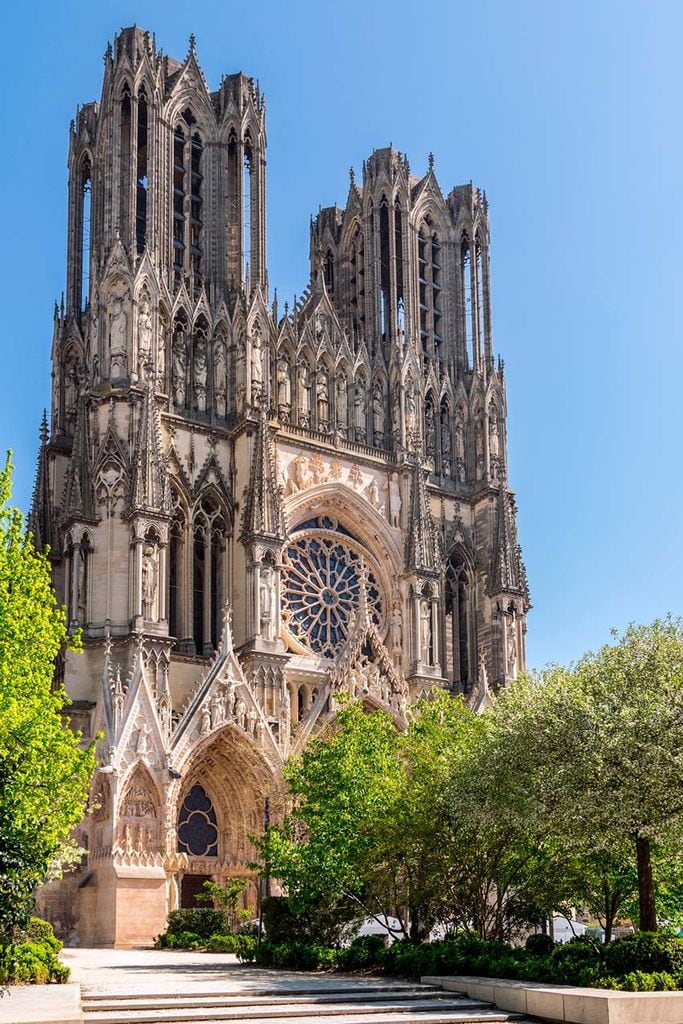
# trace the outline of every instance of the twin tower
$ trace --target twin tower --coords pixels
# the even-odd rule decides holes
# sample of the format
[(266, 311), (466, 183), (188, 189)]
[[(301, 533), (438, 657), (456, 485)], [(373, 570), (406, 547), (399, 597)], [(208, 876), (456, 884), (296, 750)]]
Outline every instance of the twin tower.
[(525, 667), (525, 622), (529, 601), (508, 480), (504, 373), (492, 346), (487, 201), (471, 183), (442, 194), (430, 156), (425, 175), (413, 175), (406, 157), (390, 148), (375, 150), (351, 181), (345, 208), (322, 208), (311, 224), (311, 280), (300, 300), (280, 308), (270, 293), (266, 266), (265, 103), (253, 79), (229, 74), (212, 93), (197, 62), (193, 39), (183, 62), (164, 55), (144, 30), (130, 27), (107, 49), (101, 101), (80, 107), (70, 133), (67, 285), (65, 302), (55, 311), (50, 425), (44, 422), (30, 522), (36, 544), (49, 548), (57, 593), (85, 647), (58, 667), (71, 697), (71, 719), (88, 737), (102, 731), (92, 813), (82, 827), (88, 865), (42, 894), (43, 910), (64, 934), (88, 944), (139, 944), (161, 931), (168, 908), (190, 905), (206, 877), (246, 876), (267, 798), (275, 802), (282, 765), (332, 715), (342, 690), (391, 713), (400, 727), (410, 702), (436, 685), (462, 694), (477, 707)]

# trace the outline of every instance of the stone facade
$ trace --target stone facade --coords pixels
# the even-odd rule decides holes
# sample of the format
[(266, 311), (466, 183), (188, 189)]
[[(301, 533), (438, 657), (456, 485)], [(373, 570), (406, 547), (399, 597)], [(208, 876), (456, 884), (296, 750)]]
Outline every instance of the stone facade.
[(102, 732), (91, 809), (81, 830), (89, 858), (78, 874), (43, 895), (45, 911), (83, 944), (146, 943), (162, 929), (168, 908), (190, 904), (203, 878), (250, 877), (249, 906), (256, 901), (249, 836), (260, 831), (267, 803), (276, 814), (282, 765), (334, 711), (336, 693), (347, 690), (404, 722), (407, 703), (439, 684), (480, 706), (524, 667), (527, 584), (516, 533), (514, 497), (508, 486), (504, 371), (491, 346), (488, 201), (470, 184), (442, 194), (430, 158), (426, 175), (415, 176), (404, 155), (387, 148), (372, 152), (357, 183), (352, 171), (346, 207), (322, 209), (311, 224), (311, 280), (303, 296), (288, 307), (269, 297), (265, 255), (265, 103), (251, 77), (229, 74), (210, 92), (193, 49), (179, 62), (158, 51), (147, 31), (123, 29), (106, 53), (102, 100), (81, 107), (70, 133), (67, 291), (54, 319), (51, 418), (43, 424), (31, 523), (37, 545), (49, 545), (55, 586), (85, 647), (58, 666), (73, 702), (69, 714), (86, 739)]

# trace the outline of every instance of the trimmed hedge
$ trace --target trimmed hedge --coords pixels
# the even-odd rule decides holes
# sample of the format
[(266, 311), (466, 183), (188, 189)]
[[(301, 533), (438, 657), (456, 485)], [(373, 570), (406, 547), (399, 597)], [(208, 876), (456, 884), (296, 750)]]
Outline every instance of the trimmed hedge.
[(304, 970), (329, 969), (337, 968), (349, 970), (377, 967), (386, 974), (413, 979), (426, 975), (466, 974), (536, 982), (640, 991), (662, 991), (683, 988), (683, 940), (657, 933), (637, 933), (604, 946), (589, 938), (577, 938), (564, 945), (551, 944), (546, 936), (538, 937), (544, 941), (529, 942), (526, 948), (513, 947), (505, 943), (484, 941), (473, 935), (462, 933), (454, 937), (439, 942), (416, 944), (405, 939), (385, 948), (381, 938), (374, 936), (358, 938), (346, 949), (334, 949), (314, 944), (265, 941), (255, 949), (255, 960), (260, 966)]
[(167, 934), (193, 933), (202, 938), (208, 940), (212, 935), (221, 934), (229, 934), (231, 929), (228, 915), (223, 911), (211, 908), (191, 908), (171, 911), (168, 916)]

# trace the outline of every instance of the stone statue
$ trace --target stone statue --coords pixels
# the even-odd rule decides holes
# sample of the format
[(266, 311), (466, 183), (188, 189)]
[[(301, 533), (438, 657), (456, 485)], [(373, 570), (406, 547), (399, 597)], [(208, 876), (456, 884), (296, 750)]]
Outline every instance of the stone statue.
[(435, 445), (436, 437), (434, 410), (432, 405), (429, 401), (426, 406), (425, 415), (425, 425), (426, 451), (429, 456), (434, 456), (436, 444)]
[(202, 412), (206, 412), (207, 372), (207, 364), (206, 341), (203, 335), (196, 335), (194, 345), (194, 360), (193, 364), (194, 376), (194, 388), (195, 406), (197, 411)]
[(318, 429), (328, 430), (329, 426), (329, 388), (327, 374), (322, 370), (318, 375), (316, 383), (316, 395), (317, 409)]
[(384, 439), (384, 404), (383, 393), (381, 385), (378, 381), (373, 388), (372, 404), (373, 426), (374, 444), (381, 445)]
[(417, 422), (417, 415), (415, 397), (412, 382), (408, 386), (406, 394), (406, 413), (405, 418), (406, 430), (409, 435), (414, 434)]
[(151, 355), (152, 339), (152, 324), (149, 303), (145, 297), (139, 306), (138, 327), (139, 372), (142, 373), (149, 360)]
[(399, 652), (402, 648), (403, 637), (402, 618), (402, 613), (397, 601), (393, 606), (390, 626), (391, 628), (391, 633), (392, 651)]
[(256, 331), (253, 337), (252, 342), (251, 378), (252, 384), (252, 401), (256, 401), (260, 397), (263, 385), (263, 356), (261, 339), (258, 331)]
[(457, 415), (455, 429), (455, 451), (457, 462), (464, 462), (465, 456), (464, 425), (463, 420), (460, 414)]
[(127, 329), (128, 319), (121, 296), (115, 294), (113, 298), (112, 309), (110, 316), (110, 322), (109, 341), (112, 379), (117, 379), (125, 376), (127, 368)]
[(499, 456), (499, 433), (495, 408), (491, 408), (489, 411), (489, 450), (491, 457), (496, 458)]
[(144, 547), (142, 563), (142, 605), (144, 617), (149, 620), (153, 618), (154, 600), (156, 594), (157, 584), (157, 572), (156, 553), (153, 545), (148, 544)]
[(395, 528), (400, 527), (400, 521), (401, 501), (398, 475), (394, 470), (391, 474), (386, 487), (388, 494), (387, 508), (390, 525)]
[(307, 366), (301, 362), (297, 367), (297, 394), (298, 416), (299, 426), (308, 426), (310, 423), (310, 378)]
[(217, 416), (223, 420), (227, 414), (227, 390), (226, 367), (226, 347), (224, 341), (219, 338), (214, 345), (213, 376), (214, 403)]
[(336, 380), (336, 412), (337, 426), (345, 432), (348, 425), (348, 399), (347, 380), (345, 375), (340, 374)]
[(354, 383), (353, 394), (354, 419), (355, 433), (356, 440), (363, 442), (366, 440), (367, 433), (366, 424), (366, 389), (363, 381), (359, 380)]
[(201, 710), (201, 718), (200, 731), (202, 735), (207, 735), (211, 730), (211, 710), (209, 704), (205, 703)]
[(291, 386), (289, 364), (287, 359), (283, 356), (278, 359), (277, 366), (277, 395), (278, 407), (288, 409), (291, 407)]
[(172, 381), (172, 387), (175, 405), (179, 408), (183, 408), (185, 404), (186, 384), (186, 363), (185, 336), (182, 330), (177, 330), (174, 335), (172, 354), (173, 358)]
[(430, 602), (424, 598), (420, 603), (420, 623), (421, 659), (424, 664), (431, 665), (431, 613)]
[(375, 479), (373, 476), (368, 487), (368, 498), (371, 505), (375, 508), (379, 508), (379, 493), (377, 484)]
[(269, 641), (273, 639), (272, 632), (273, 623), (272, 618), (273, 595), (272, 588), (272, 569), (268, 566), (260, 566), (259, 597), (260, 631), (264, 639)]

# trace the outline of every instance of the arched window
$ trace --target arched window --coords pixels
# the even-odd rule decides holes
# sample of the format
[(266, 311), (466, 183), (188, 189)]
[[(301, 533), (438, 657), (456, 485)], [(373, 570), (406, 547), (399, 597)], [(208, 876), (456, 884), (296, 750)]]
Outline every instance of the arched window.
[(394, 229), (395, 261), (396, 289), (396, 297), (397, 307), (402, 309), (404, 305), (403, 259), (403, 220), (401, 208), (398, 199), (396, 199), (394, 209)]
[(147, 231), (147, 196), (148, 152), (147, 148), (148, 136), (148, 107), (144, 87), (140, 92), (138, 98), (138, 108), (136, 174), (136, 247), (139, 254), (144, 253)]
[(81, 235), (80, 254), (81, 264), (80, 293), (81, 309), (86, 311), (89, 300), (90, 275), (91, 227), (92, 205), (92, 188), (91, 167), (89, 159), (86, 155), (82, 162), (80, 180), (80, 231)]
[(192, 554), (192, 618), (194, 649), (197, 654), (210, 655), (218, 644), (220, 625), (220, 613), (223, 596), (223, 584), (227, 526), (222, 509), (215, 495), (209, 492), (201, 498), (196, 508), (193, 521)]
[(216, 814), (211, 801), (204, 788), (196, 783), (186, 795), (180, 809), (178, 817), (178, 852), (186, 854), (191, 857), (218, 857), (218, 830)]

